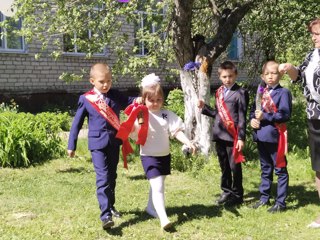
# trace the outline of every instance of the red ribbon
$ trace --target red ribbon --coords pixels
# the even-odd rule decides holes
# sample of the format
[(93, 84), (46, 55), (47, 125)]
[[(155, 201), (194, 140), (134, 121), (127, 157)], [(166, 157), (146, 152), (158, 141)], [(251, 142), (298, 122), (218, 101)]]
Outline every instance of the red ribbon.
[[(279, 134), (278, 145), (276, 161), (276, 167), (279, 168), (286, 167), (287, 163), (285, 159), (285, 155), (287, 154), (287, 128), (285, 123), (275, 123), (275, 127), (277, 128)], [(272, 99), (269, 92), (268, 93), (267, 87), (264, 91), (262, 98), (262, 106), (264, 110), (268, 113), (277, 112), (277, 108)]]
[(144, 120), (144, 122), (140, 125), (140, 129), (138, 133), (138, 139), (136, 142), (137, 144), (144, 145), (146, 141), (148, 132), (148, 123), (149, 117), (148, 110), (146, 106), (141, 104), (138, 104), (134, 102), (134, 103), (128, 106), (124, 111), (124, 113), (129, 117), (126, 121), (121, 123), (118, 131), (116, 137), (120, 139), (124, 142), (124, 141), (128, 141), (129, 134), (131, 133), (135, 120), (136, 120), (139, 113), (142, 112)]
[(233, 149), (232, 154), (234, 158), (235, 163), (240, 163), (245, 161), (242, 151), (237, 151), (236, 147), (238, 140), (238, 132), (235, 126), (234, 122), (226, 105), (224, 101), (223, 93), (224, 89), (223, 85), (217, 90), (216, 95), (216, 101), (219, 115), (221, 118), (222, 122), (230, 135), (232, 136), (234, 140), (233, 145)]
[[(84, 94), (87, 100), (88, 100), (93, 107), (102, 117), (106, 119), (108, 123), (112, 125), (116, 130), (119, 130), (120, 126), (120, 122), (118, 117), (114, 112), (111, 107), (110, 107), (106, 104), (105, 100), (99, 98), (98, 94), (97, 94), (93, 89)], [(129, 139), (124, 139), (123, 142), (122, 147), (122, 151), (124, 163), (124, 168), (128, 169), (127, 162), (127, 155), (134, 152), (128, 140)]]

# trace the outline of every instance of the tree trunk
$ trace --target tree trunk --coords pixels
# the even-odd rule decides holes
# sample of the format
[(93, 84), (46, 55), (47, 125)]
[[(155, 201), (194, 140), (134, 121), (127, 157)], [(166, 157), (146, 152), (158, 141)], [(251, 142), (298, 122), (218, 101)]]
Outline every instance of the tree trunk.
[(211, 129), (212, 120), (208, 117), (201, 114), (201, 109), (198, 108), (197, 105), (199, 99), (203, 99), (208, 104), (210, 100), (210, 87), (208, 75), (201, 71), (187, 71), (181, 70), (180, 73), (181, 84), (184, 95), (185, 107), (185, 132), (186, 136), (194, 142), (200, 149), (203, 154), (207, 155), (211, 149), (212, 144), (211, 139), (212, 134)]

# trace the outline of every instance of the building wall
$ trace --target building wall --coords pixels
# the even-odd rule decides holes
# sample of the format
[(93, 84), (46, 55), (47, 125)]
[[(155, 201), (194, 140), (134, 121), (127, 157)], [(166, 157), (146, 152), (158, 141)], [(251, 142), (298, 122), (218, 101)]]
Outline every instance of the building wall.
[[(104, 56), (97, 56), (90, 59), (85, 59), (85, 57), (78, 54), (66, 54), (61, 56), (58, 60), (54, 60), (49, 54), (55, 49), (50, 45), (46, 51), (42, 51), (41, 57), (37, 60), (34, 55), (41, 52), (41, 43), (37, 42), (28, 44), (25, 52), (0, 52), (0, 102), (8, 102), (12, 99), (25, 110), (30, 111), (41, 111), (45, 105), (61, 105), (75, 106), (77, 100), (79, 95), (92, 87), (86, 74), (81, 81), (66, 83), (58, 78), (64, 72), (80, 74), (82, 69), (88, 72), (92, 64), (98, 62), (106, 62), (112, 67), (117, 57), (110, 52)], [(112, 85), (125, 93), (138, 94), (137, 83), (129, 76), (117, 78), (119, 80)], [(133, 26), (125, 25), (122, 30), (129, 35), (128, 48), (134, 44), (134, 30)], [(217, 66), (215, 65), (213, 69), (211, 82), (213, 87), (220, 85), (217, 75)], [(175, 76), (175, 83), (168, 83), (163, 86), (168, 89), (180, 86), (179, 81), (179, 76)], [(150, 72), (154, 72), (164, 78), (159, 69), (150, 69)], [(246, 73), (240, 70), (239, 79), (245, 79)]]

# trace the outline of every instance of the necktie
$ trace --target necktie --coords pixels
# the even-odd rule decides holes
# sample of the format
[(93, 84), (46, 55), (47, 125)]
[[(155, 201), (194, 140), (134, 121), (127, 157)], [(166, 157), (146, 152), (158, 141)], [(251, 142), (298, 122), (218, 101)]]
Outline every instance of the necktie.
[(229, 91), (230, 90), (226, 87), (224, 87), (224, 97), (226, 97)]

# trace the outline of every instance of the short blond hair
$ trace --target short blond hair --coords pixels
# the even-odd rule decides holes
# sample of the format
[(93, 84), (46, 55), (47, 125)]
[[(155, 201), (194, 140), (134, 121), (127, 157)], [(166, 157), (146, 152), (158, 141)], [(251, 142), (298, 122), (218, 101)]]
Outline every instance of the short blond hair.
[(263, 64), (262, 69), (262, 74), (265, 72), (267, 65), (278, 65), (279, 67), (279, 63), (277, 61), (273, 60), (269, 60)]
[(94, 78), (95, 75), (97, 71), (99, 71), (107, 75), (107, 74), (111, 74), (111, 69), (108, 65), (108, 64), (100, 62), (99, 63), (95, 63), (94, 66), (93, 64), (90, 70), (90, 78)]

